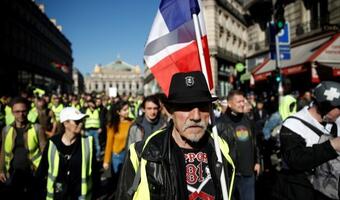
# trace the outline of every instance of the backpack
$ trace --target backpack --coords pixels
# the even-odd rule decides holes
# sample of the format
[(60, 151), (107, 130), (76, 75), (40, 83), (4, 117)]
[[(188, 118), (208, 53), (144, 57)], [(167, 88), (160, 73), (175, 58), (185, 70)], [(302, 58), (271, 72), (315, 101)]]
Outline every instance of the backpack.
[[(313, 185), (314, 189), (318, 190), (319, 191), (325, 195), (333, 199), (340, 199), (339, 196), (339, 192), (340, 186), (339, 188), (340, 168), (340, 156), (338, 156), (338, 157), (332, 160), (330, 160), (317, 167), (316, 168), (313, 175), (310, 176), (310, 180)], [(320, 137), (319, 142), (320, 143), (322, 143), (333, 138), (333, 137), (334, 136), (325, 134)]]
[[(340, 187), (339, 188), (340, 168), (340, 155), (336, 158), (328, 161), (320, 165), (315, 168), (313, 173), (309, 176), (309, 179), (312, 184), (314, 189), (320, 192), (328, 197), (332, 199), (340, 199), (339, 191)], [(299, 118), (290, 116), (290, 118), (294, 118), (300, 121), (314, 132), (320, 136), (318, 143), (319, 144), (323, 143), (333, 138), (337, 135), (337, 127), (335, 123), (334, 123), (330, 134), (325, 134), (320, 130), (315, 127), (309, 123)]]

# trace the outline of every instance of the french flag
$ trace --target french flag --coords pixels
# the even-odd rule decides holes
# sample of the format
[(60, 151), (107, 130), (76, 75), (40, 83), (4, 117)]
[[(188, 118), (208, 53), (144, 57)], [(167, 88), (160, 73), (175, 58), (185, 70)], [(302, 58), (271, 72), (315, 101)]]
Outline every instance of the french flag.
[(198, 71), (202, 71), (197, 42), (196, 41), (196, 35), (193, 18), (193, 14), (196, 14), (198, 17), (200, 33), (202, 44), (209, 88), (213, 89), (213, 83), (206, 31), (204, 21), (200, 0), (161, 0), (161, 2), (152, 26), (144, 51), (144, 59), (150, 70), (153, 74), (166, 95), (168, 95), (170, 83), (173, 74), (180, 72)]

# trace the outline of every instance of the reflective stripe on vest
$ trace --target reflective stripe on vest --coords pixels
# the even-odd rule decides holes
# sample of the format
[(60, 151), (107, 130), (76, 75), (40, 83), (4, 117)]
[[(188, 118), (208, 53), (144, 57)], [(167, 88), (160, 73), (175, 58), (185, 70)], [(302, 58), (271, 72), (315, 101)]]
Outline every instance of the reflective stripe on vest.
[(59, 104), (58, 107), (55, 107), (55, 105), (52, 105), (51, 109), (55, 115), (57, 123), (58, 122), (60, 121), (60, 114), (61, 110), (65, 107), (61, 104)]
[[(91, 173), (92, 175), (93, 143), (93, 137), (89, 136), (81, 139), (82, 160), (81, 179), (81, 194), (78, 199), (83, 200), (90, 200), (92, 195), (91, 192), (92, 186)], [(49, 143), (48, 156), (49, 169), (48, 170), (47, 189), (47, 193), (46, 200), (54, 200), (54, 187), (55, 181), (58, 175), (60, 157), (59, 159), (59, 153), (54, 143), (50, 139)]]
[(86, 129), (91, 128), (100, 128), (100, 123), (99, 110), (97, 109), (95, 109), (92, 113), (90, 109), (87, 109), (86, 111), (86, 115), (88, 116), (85, 121), (85, 127)]
[[(141, 159), (139, 164), (139, 159), (136, 152), (134, 144), (131, 144), (129, 149), (130, 151), (130, 159), (132, 163), (134, 169), (136, 174), (138, 167), (140, 167), (141, 179), (139, 184), (134, 194), (133, 199), (136, 200), (141, 199), (150, 200), (150, 196), (148, 180), (147, 179), (146, 168), (147, 160), (146, 160), (142, 158)], [(234, 181), (235, 173), (235, 166), (231, 157), (229, 154), (229, 149), (228, 145), (222, 138), (218, 137), (218, 141), (220, 146), (220, 149), (223, 155), (227, 161), (232, 167), (232, 172), (231, 183), (230, 181), (228, 196), (229, 194), (229, 200), (231, 200)], [(164, 130), (158, 130), (149, 137), (147, 139), (144, 144), (142, 151), (143, 152), (150, 139), (159, 133), (163, 131)], [(213, 134), (210, 135), (213, 136)]]
[[(140, 165), (139, 164), (139, 159), (136, 152), (134, 145), (133, 143), (131, 146), (130, 144), (130, 150), (131, 154), (130, 155), (130, 159), (133, 165), (136, 174), (137, 170), (137, 168), (140, 167), (141, 171), (141, 179), (139, 184), (134, 194), (133, 199), (134, 200), (142, 199), (145, 200), (150, 200), (149, 184), (148, 183), (146, 172), (146, 166), (147, 162), (145, 159), (141, 158)], [(155, 132), (147, 138), (144, 144), (142, 151), (142, 153), (149, 142), (151, 138), (160, 133), (166, 133), (162, 129)]]
[[(34, 126), (36, 125), (31, 125), (32, 127), (28, 130), (27, 135), (27, 140), (28, 156), (32, 163), (35, 171), (38, 167), (41, 159), (41, 154), (38, 136)], [(8, 173), (10, 167), (10, 163), (13, 158), (13, 156), (14, 140), (15, 140), (13, 132), (14, 132), (14, 127), (10, 126), (7, 130), (7, 132), (5, 138), (4, 148), (5, 152), (5, 168)]]
[[(218, 140), (220, 148), (221, 151), (223, 155), (227, 161), (232, 167), (232, 175), (229, 187), (229, 191), (228, 194), (229, 200), (231, 199), (232, 195), (233, 188), (235, 175), (235, 166), (233, 161), (230, 155), (229, 154), (229, 147), (226, 141), (222, 139), (222, 138), (218, 136)], [(213, 135), (211, 132), (211, 136), (213, 137)]]

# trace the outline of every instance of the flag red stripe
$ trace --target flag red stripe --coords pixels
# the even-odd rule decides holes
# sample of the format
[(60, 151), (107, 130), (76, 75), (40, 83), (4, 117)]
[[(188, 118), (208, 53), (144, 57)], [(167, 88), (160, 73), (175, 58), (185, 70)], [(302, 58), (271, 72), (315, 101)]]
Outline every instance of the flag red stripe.
[[(199, 58), (198, 49), (196, 41), (166, 57), (159, 62), (155, 65), (150, 68), (151, 71), (166, 95), (168, 95), (170, 84), (171, 79), (174, 74), (180, 72), (198, 71), (202, 71), (200, 62)], [(209, 58), (209, 54), (207, 42), (207, 36), (202, 37), (202, 42), (207, 69), (209, 84), (212, 89), (213, 83), (211, 72), (211, 66)]]

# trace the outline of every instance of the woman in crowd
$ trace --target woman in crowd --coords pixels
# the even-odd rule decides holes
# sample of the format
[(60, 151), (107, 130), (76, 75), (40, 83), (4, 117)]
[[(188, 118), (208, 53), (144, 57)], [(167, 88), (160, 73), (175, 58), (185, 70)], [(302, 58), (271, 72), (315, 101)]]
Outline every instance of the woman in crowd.
[[(125, 154), (125, 147), (128, 136), (128, 131), (131, 124), (132, 123), (130, 118), (128, 118), (129, 106), (127, 101), (119, 100), (114, 106), (111, 110), (109, 118), (108, 116), (107, 135), (106, 145), (103, 164), (103, 168), (108, 170), (111, 162), (113, 173), (113, 178), (118, 177), (122, 165), (124, 160)], [(118, 179), (113, 179), (116, 181)]]
[(81, 132), (83, 131), (83, 119), (86, 115), (80, 112), (76, 108), (70, 107), (65, 107), (60, 113), (60, 121), (62, 125), (62, 132), (50, 138), (48, 143), (44, 150), (41, 162), (36, 175), (37, 175), (39, 187), (36, 189), (44, 191), (38, 192), (40, 199), (62, 200), (69, 199), (95, 199), (98, 193), (95, 193), (96, 189), (94, 187), (99, 187), (99, 168), (95, 158), (96, 153), (95, 151), (93, 139), (91, 136), (82, 136)]

